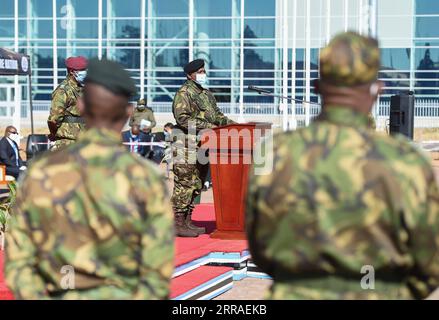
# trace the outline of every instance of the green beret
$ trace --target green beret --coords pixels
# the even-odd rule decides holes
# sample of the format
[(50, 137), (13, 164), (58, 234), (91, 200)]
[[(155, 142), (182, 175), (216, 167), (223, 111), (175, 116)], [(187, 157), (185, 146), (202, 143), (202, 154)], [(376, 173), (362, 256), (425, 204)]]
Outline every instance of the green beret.
[(372, 38), (362, 36), (354, 32), (344, 32), (334, 37), (326, 47), (321, 50), (320, 57), (320, 77), (321, 81), (338, 86), (344, 86), (348, 87), (353, 86), (370, 83), (377, 80), (380, 64), (380, 53), (377, 40)]
[(89, 62), (87, 76), (84, 83), (93, 83), (101, 85), (110, 91), (117, 95), (122, 95), (128, 97), (134, 96), (137, 92), (137, 90), (134, 82), (130, 75), (121, 65), (114, 61), (104, 59), (102, 60), (94, 59)]
[(205, 63), (206, 62), (202, 59), (198, 59), (194, 60), (185, 65), (183, 69), (184, 69), (185, 74), (190, 74), (197, 71), (198, 70), (203, 67), (204, 67)]

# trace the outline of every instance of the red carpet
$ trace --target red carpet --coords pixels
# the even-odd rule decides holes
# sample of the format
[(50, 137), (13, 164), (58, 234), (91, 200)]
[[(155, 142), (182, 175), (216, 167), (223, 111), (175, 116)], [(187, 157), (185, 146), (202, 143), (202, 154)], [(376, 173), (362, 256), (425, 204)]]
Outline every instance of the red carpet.
[(206, 227), (207, 233), (196, 238), (182, 238), (178, 237), (176, 241), (176, 249), (177, 253), (175, 262), (175, 266), (179, 266), (195, 259), (206, 255), (212, 252), (242, 252), (248, 248), (246, 240), (227, 240), (213, 239), (208, 236), (215, 230), (215, 216), (213, 204), (200, 204), (195, 209), (193, 215), (194, 225)]
[(5, 284), (4, 277), (3, 268), (4, 252), (0, 250), (0, 300), (11, 300), (13, 299), (13, 295), (12, 294), (8, 289)]
[[(209, 234), (215, 230), (215, 217), (213, 204), (200, 204), (195, 209), (193, 215), (193, 220), (196, 225), (206, 227), (207, 234), (194, 238), (182, 238), (178, 237), (176, 240), (176, 249), (175, 266), (180, 266), (207, 255), (213, 252), (225, 252), (223, 253), (235, 252), (240, 253), (248, 249), (246, 240), (230, 240), (210, 239)], [(175, 297), (180, 295), (186, 291), (194, 288), (202, 283), (212, 279), (231, 270), (231, 268), (223, 267), (202, 266), (191, 272), (179, 276), (173, 279), (171, 286), (171, 297)], [(5, 285), (3, 273), (3, 253), (5, 252), (0, 251), (0, 300), (9, 299), (13, 299), (12, 295)]]

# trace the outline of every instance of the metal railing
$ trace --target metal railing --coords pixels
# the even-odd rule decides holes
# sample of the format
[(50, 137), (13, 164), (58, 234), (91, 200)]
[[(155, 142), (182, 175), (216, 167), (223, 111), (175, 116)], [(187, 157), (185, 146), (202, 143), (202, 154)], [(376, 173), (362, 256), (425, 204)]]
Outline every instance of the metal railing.
[[(415, 99), (415, 127), (434, 128), (439, 126), (439, 100), (429, 99)], [(279, 105), (271, 103), (244, 103), (243, 114), (251, 116), (281, 116), (282, 112)], [(296, 103), (295, 108), (296, 119), (299, 125), (305, 120), (305, 108), (310, 107), (310, 117), (313, 118), (320, 113), (320, 106), (316, 105), (303, 105), (300, 103)], [(377, 123), (379, 127), (388, 119), (390, 111), (390, 101), (380, 101), (377, 111)], [(154, 102), (149, 105), (157, 114), (172, 114), (172, 102)], [(218, 106), (223, 113), (230, 115), (240, 115), (239, 103), (218, 103)], [(35, 113), (39, 114), (44, 113), (48, 113), (50, 109), (50, 101), (34, 101), (33, 105)], [(21, 118), (29, 118), (29, 105), (27, 101), (22, 101)], [(5, 117), (8, 113), (4, 112), (3, 108), (8, 108), (0, 104), (0, 118)], [(293, 109), (290, 103), (288, 110), (289, 119), (291, 119)]]

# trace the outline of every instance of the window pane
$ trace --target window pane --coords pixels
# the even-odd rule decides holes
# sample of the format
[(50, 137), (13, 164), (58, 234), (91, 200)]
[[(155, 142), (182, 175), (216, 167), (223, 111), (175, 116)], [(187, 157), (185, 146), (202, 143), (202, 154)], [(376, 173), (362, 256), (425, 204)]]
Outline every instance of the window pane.
[(188, 19), (182, 20), (155, 20), (156, 26), (155, 28), (156, 32), (156, 38), (160, 39), (173, 38), (188, 38)]
[[(141, 14), (141, 0), (112, 0), (112, 7), (106, 7), (108, 6), (103, 7), (103, 10), (108, 13), (107, 14), (108, 17), (139, 17)], [(109, 10), (112, 9), (112, 11)]]
[(275, 19), (246, 19), (245, 21), (244, 34), (244, 38), (275, 38)]
[[(32, 0), (32, 4), (34, 12), (35, 17), (52, 17), (53, 15), (52, 4), (52, 0)], [(23, 2), (25, 1), (21, 1), (19, 2)]]
[(417, 0), (415, 1), (416, 5), (416, 14), (439, 14), (439, 3), (438, 1), (424, 0)]
[(162, 17), (185, 17), (189, 15), (188, 1), (184, 0), (152, 0), (152, 4), (154, 13), (153, 16)]
[(14, 0), (2, 0), (1, 2), (0, 17), (4, 17), (13, 18), (14, 16)]
[(392, 69), (410, 70), (410, 50), (406, 48), (381, 48), (381, 64), (383, 69), (387, 69), (394, 70)]
[(59, 39), (98, 39), (98, 20), (61, 20), (58, 24), (57, 30)]
[(245, 16), (275, 16), (275, 11), (276, 1), (258, 0), (247, 1), (249, 0), (245, 1)]
[(9, 38), (14, 38), (14, 20), (0, 20), (0, 37), (2, 38), (6, 38), (11, 37)]
[(62, 17), (66, 16), (71, 17), (98, 17), (98, 0), (70, 0), (71, 6), (68, 5), (69, 1), (67, 0), (57, 0), (57, 13), (58, 17)]
[(416, 18), (416, 37), (439, 37), (439, 28), (437, 27), (439, 24), (439, 17), (420, 17)]
[(196, 19), (195, 23), (196, 37), (194, 38), (199, 38), (203, 39), (208, 38), (231, 38), (231, 27), (232, 21), (229, 19)]
[[(213, 1), (199, 0), (195, 0), (194, 7), (196, 16), (201, 17), (224, 16), (230, 16), (232, 12), (232, 0), (217, 0)], [(239, 8), (239, 3), (236, 7)]]

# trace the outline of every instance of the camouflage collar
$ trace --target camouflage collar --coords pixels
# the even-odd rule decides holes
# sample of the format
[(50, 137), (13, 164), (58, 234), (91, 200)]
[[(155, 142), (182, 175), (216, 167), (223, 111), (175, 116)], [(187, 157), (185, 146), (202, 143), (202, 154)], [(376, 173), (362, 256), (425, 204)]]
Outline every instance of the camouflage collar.
[(90, 128), (84, 132), (79, 136), (78, 141), (94, 142), (94, 143), (110, 145), (114, 145), (121, 144), (121, 134), (119, 134), (115, 131), (103, 128)]
[(195, 89), (195, 90), (200, 93), (205, 89), (202, 87), (194, 81), (188, 79), (185, 84), (190, 87)]
[(329, 106), (324, 106), (320, 114), (315, 121), (327, 121), (336, 124), (355, 127), (368, 127), (368, 119), (367, 115), (361, 113), (355, 110), (351, 109), (347, 107), (331, 105)]
[(80, 87), (81, 88), (77, 82), (74, 77), (69, 74), (66, 79), (69, 86), (76, 91), (80, 91)]

